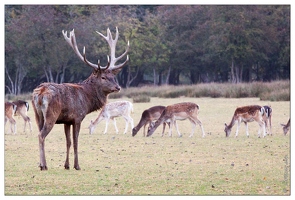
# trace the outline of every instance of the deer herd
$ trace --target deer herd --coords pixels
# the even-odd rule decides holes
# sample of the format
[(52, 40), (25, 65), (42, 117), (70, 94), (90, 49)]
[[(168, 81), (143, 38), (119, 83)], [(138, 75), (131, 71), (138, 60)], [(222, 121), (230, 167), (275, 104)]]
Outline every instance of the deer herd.
[[(86, 51), (84, 46), (82, 55), (80, 52), (77, 45), (75, 34), (73, 29), (67, 36), (67, 31), (62, 31), (63, 37), (81, 61), (92, 68), (93, 72), (87, 79), (80, 83), (43, 83), (34, 89), (32, 96), (32, 104), (39, 132), (38, 136), (39, 142), (40, 164), (39, 166), (41, 170), (47, 170), (44, 145), (46, 136), (50, 133), (55, 124), (64, 124), (64, 130), (66, 138), (66, 156), (64, 168), (69, 170), (69, 151), (71, 144), (71, 137), (70, 130), (72, 125), (72, 132), (74, 152), (74, 169), (80, 170), (78, 159), (78, 138), (82, 122), (86, 115), (94, 111), (102, 109), (96, 120), (90, 122), (89, 129), (89, 134), (93, 133), (97, 124), (103, 120), (106, 120), (106, 124), (104, 134), (107, 134), (109, 120), (113, 121), (117, 135), (119, 131), (117, 127), (115, 118), (119, 117), (123, 117), (126, 123), (124, 133), (126, 135), (129, 123), (134, 137), (143, 126), (143, 136), (151, 136), (160, 125), (163, 124), (162, 137), (164, 134), (166, 125), (169, 125), (169, 136), (172, 137), (172, 128), (174, 124), (179, 137), (182, 137), (177, 124), (177, 120), (190, 120), (192, 127), (191, 133), (189, 137), (193, 136), (196, 125), (199, 125), (202, 133), (202, 137), (205, 137), (205, 133), (202, 123), (199, 118), (200, 105), (190, 102), (184, 102), (166, 106), (159, 105), (147, 109), (143, 111), (139, 123), (134, 127), (131, 115), (133, 111), (133, 104), (128, 101), (120, 101), (107, 103), (108, 95), (114, 92), (119, 92), (121, 88), (117, 82), (116, 76), (128, 61), (129, 42), (128, 40), (126, 50), (120, 56), (116, 57), (116, 46), (119, 34), (117, 27), (115, 39), (108, 28), (106, 36), (99, 32), (96, 32), (107, 42), (110, 49), (110, 56), (107, 56), (107, 62), (106, 66), (102, 67), (99, 60), (96, 64), (92, 63), (86, 59)], [(241, 122), (246, 125), (246, 134), (249, 138), (248, 126), (248, 122), (256, 121), (259, 126), (258, 137), (264, 137), (268, 134), (272, 135), (271, 126), (272, 108), (268, 106), (250, 105), (250, 106), (237, 107), (229, 124), (225, 124), (225, 136), (229, 137), (232, 127), (237, 124), (235, 135), (237, 138)], [(25, 101), (20, 100), (12, 102), (5, 102), (5, 125), (8, 120), (11, 126), (11, 132), (16, 134), (16, 122), (13, 116), (20, 115), (24, 120), (24, 133), (28, 122), (31, 133), (32, 130), (30, 118), (26, 115), (29, 108), (29, 103)], [(290, 128), (290, 118), (287, 124), (282, 124), (285, 136)], [(125, 61), (120, 64), (115, 64), (124, 57), (126, 57)], [(148, 123), (148, 129), (146, 134), (145, 128)]]

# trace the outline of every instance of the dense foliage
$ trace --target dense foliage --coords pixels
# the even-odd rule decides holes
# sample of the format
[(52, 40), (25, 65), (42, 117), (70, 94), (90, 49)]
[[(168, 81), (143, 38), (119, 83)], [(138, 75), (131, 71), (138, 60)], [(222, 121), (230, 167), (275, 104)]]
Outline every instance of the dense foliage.
[(5, 5), (5, 79), (6, 93), (18, 94), (31, 91), (42, 82), (80, 82), (89, 76), (91, 69), (79, 60), (65, 41), (62, 35), (61, 30), (69, 31), (74, 28), (80, 52), (84, 46), (86, 46), (88, 60), (94, 63), (99, 58), (103, 66), (106, 61), (106, 56), (109, 50), (107, 44), (95, 31), (99, 31), (105, 34), (108, 26), (114, 34), (116, 25), (120, 33), (117, 49), (118, 54), (123, 52), (128, 40), (130, 41), (130, 61), (118, 76), (118, 81), (123, 87), (136, 86), (148, 84), (171, 84), (175, 85), (188, 83), (193, 84), (201, 82), (230, 82), (235, 83), (257, 81), (268, 81), (282, 79), (290, 79), (290, 6), (286, 5), (233, 5), (229, 6), (197, 5), (165, 5), (161, 6), (129, 5), (71, 5)]

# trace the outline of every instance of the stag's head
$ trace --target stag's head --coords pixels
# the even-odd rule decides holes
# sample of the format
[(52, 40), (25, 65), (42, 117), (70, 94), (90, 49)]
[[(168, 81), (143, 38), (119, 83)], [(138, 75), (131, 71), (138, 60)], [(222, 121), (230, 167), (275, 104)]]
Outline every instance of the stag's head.
[[(118, 40), (119, 32), (116, 26), (116, 35), (114, 40), (111, 33), (109, 28), (107, 30), (107, 34), (105, 37), (101, 32), (96, 32), (100, 35), (106, 40), (110, 48), (110, 57), (108, 54), (107, 58), (108, 62), (106, 66), (101, 66), (99, 59), (97, 64), (92, 63), (86, 59), (86, 51), (84, 45), (83, 52), (83, 56), (78, 49), (75, 36), (74, 30), (71, 31), (69, 37), (67, 35), (67, 31), (62, 31), (64, 37), (67, 42), (73, 49), (77, 56), (85, 63), (89, 66), (93, 68), (93, 74), (85, 81), (89, 81), (92, 83), (96, 83), (101, 89), (104, 93), (108, 94), (114, 92), (119, 92), (121, 89), (116, 80), (116, 76), (120, 71), (124, 65), (128, 62), (129, 58), (127, 54), (129, 49), (129, 42), (128, 40), (126, 51), (120, 56), (115, 58), (116, 45)], [(122, 58), (126, 55), (126, 60), (120, 64), (115, 64)]]

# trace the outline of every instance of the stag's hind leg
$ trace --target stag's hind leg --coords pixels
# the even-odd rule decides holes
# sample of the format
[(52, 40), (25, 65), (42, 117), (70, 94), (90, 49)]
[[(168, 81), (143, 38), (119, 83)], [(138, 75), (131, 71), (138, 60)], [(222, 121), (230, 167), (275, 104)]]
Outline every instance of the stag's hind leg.
[(47, 166), (46, 162), (44, 146), (45, 139), (46, 137), (52, 129), (54, 125), (54, 122), (50, 121), (51, 122), (46, 121), (45, 120), (44, 125), (40, 132), (38, 136), (39, 138), (39, 143), (40, 159), (40, 166), (39, 166), (41, 170), (47, 170)]
[(40, 164), (39, 166), (41, 170), (47, 170), (47, 166), (46, 162), (44, 146), (45, 139), (46, 137), (52, 129), (54, 125), (56, 120), (53, 116), (54, 116), (53, 113), (45, 109), (41, 110), (40, 107), (38, 108), (35, 107), (33, 102), (33, 105), (35, 112), (36, 121), (38, 126), (39, 132), (38, 139), (39, 137), (39, 144), (40, 160)]

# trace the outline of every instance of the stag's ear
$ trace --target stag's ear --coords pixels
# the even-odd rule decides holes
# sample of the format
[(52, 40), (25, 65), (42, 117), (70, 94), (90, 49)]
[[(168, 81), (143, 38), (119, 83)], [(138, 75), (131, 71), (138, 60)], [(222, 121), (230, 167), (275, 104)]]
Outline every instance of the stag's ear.
[(120, 72), (122, 68), (120, 68), (118, 69), (112, 70), (112, 72), (115, 76), (116, 75)]

